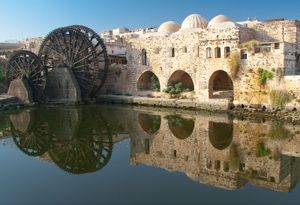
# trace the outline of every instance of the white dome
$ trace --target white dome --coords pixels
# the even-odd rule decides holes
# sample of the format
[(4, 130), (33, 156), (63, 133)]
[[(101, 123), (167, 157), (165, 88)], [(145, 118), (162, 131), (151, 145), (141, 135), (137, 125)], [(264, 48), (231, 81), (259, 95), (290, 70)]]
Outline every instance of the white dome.
[(158, 31), (160, 33), (172, 33), (177, 32), (180, 28), (180, 24), (177, 23), (173, 21), (168, 21), (163, 23), (159, 26)]
[(198, 14), (192, 14), (185, 18), (185, 19), (182, 24), (181, 28), (183, 29), (198, 28), (202, 28), (202, 29), (206, 28), (208, 23), (207, 20), (200, 15)]
[(235, 27), (237, 24), (227, 17), (223, 15), (217, 15), (219, 16), (215, 16), (213, 19), (212, 18), (208, 24), (208, 27), (213, 28), (222, 28)]

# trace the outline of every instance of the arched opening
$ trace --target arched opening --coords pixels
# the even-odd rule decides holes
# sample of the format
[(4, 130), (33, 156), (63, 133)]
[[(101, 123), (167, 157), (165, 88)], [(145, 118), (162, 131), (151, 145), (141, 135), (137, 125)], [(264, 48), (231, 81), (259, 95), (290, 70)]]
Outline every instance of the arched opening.
[(150, 71), (146, 71), (140, 76), (137, 83), (137, 87), (139, 91), (154, 91), (159, 92), (160, 90), (160, 85), (159, 81), (157, 77), (154, 73)]
[(167, 116), (168, 124), (169, 128), (173, 134), (173, 135), (179, 139), (185, 139), (189, 137), (192, 133), (194, 129), (194, 120), (192, 119), (187, 119), (177, 115), (169, 115), (171, 116)]
[(138, 120), (141, 127), (146, 133), (150, 134), (154, 134), (160, 129), (161, 121), (161, 117), (158, 115), (153, 115), (141, 113), (141, 114), (138, 115)]
[(207, 47), (206, 50), (206, 58), (212, 58), (212, 51), (210, 47)]
[(221, 58), (221, 48), (220, 47), (216, 47), (215, 50), (215, 58)]
[(147, 53), (145, 49), (142, 49), (142, 65), (147, 65)]
[(233, 83), (229, 75), (224, 71), (221, 70), (214, 72), (210, 78), (209, 83), (209, 97), (212, 98), (225, 98), (232, 99), (233, 97)]
[(227, 58), (229, 57), (231, 52), (230, 47), (229, 48), (228, 46), (224, 48), (224, 57)]
[(194, 84), (192, 79), (189, 74), (181, 70), (177, 70), (179, 71), (175, 71), (171, 76), (168, 81), (168, 88), (172, 89), (172, 88), (176, 89), (178, 88), (180, 92), (175, 92), (178, 93), (186, 91), (193, 91), (194, 89)]
[(231, 144), (233, 137), (233, 125), (231, 124), (225, 123), (209, 122), (209, 139), (214, 148), (215, 148), (219, 150), (223, 150), (227, 148)]

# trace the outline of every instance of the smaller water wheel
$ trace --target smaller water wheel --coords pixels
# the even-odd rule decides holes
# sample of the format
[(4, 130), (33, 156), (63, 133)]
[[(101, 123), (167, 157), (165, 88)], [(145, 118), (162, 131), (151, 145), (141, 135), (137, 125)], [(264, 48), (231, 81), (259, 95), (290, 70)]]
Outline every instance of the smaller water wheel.
[(8, 62), (8, 64), (6, 74), (7, 81), (10, 83), (12, 81), (18, 79), (26, 80), (30, 86), (32, 90), (34, 101), (38, 101), (41, 99), (43, 91), (45, 87), (46, 83), (47, 72), (43, 66), (42, 63), (37, 55), (29, 51), (25, 51), (23, 50), (21, 51), (17, 51), (13, 53)]

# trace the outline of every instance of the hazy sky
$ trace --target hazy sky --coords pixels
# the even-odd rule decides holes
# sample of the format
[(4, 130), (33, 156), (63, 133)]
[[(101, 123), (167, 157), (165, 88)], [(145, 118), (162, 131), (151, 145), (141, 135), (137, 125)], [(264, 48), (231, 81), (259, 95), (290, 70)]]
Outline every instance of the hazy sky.
[(164, 21), (171, 20), (181, 23), (187, 15), (197, 12), (209, 20), (217, 14), (224, 14), (237, 21), (246, 19), (249, 17), (257, 17), (261, 20), (272, 18), (300, 19), (300, 0), (199, 0), (117, 0), (0, 0), (0, 41), (11, 40), (16, 40), (28, 37), (44, 36), (52, 30), (58, 27), (74, 24), (81, 24), (90, 27), (97, 32), (116, 27), (125, 26), (131, 28), (158, 26)]

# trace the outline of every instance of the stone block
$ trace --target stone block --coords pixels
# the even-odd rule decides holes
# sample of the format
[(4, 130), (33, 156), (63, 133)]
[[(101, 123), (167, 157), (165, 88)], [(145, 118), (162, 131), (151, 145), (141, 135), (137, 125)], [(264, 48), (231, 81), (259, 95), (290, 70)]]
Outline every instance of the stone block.
[(17, 97), (20, 102), (25, 103), (29, 103), (33, 102), (33, 97), (32, 90), (26, 79), (16, 79), (11, 82), (8, 91), (8, 95)]

